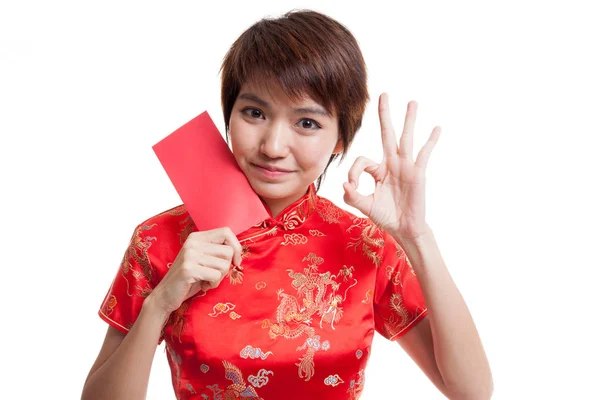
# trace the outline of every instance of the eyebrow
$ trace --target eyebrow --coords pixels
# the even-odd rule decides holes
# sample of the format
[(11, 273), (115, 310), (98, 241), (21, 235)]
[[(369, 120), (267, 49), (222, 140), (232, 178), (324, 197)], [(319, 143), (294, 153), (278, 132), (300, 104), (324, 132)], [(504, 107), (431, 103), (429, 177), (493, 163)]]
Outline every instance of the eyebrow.
[[(297, 114), (301, 114), (310, 113), (319, 115), (331, 118), (333, 116), (321, 107), (315, 106), (313, 107), (305, 107), (295, 108), (294, 111)], [(256, 102), (260, 105), (265, 108), (270, 109), (271, 107), (270, 103), (262, 99), (255, 94), (251, 93), (244, 93), (239, 96), (240, 99), (243, 99)]]

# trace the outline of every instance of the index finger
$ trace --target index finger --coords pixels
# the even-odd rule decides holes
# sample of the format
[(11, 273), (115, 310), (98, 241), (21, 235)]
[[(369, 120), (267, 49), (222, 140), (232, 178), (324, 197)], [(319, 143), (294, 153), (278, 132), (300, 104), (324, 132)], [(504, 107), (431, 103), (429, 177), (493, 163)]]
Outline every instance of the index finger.
[(380, 95), (378, 107), (379, 117), (381, 129), (383, 150), (384, 152), (384, 156), (388, 158), (396, 154), (398, 150), (395, 133), (392, 123), (389, 108), (389, 103), (388, 94), (384, 92)]
[(239, 241), (236, 236), (230, 228), (226, 227), (224, 230), (224, 244), (230, 245), (234, 249), (233, 264), (239, 267), (242, 261), (241, 255), (242, 253), (242, 247)]
[(225, 227), (221, 228), (218, 228), (208, 232), (209, 233), (208, 240), (213, 243), (219, 244), (223, 244), (228, 245), (232, 247), (234, 251), (233, 260), (232, 259), (234, 265), (238, 266), (241, 264), (242, 260), (241, 256), (242, 252), (242, 247), (239, 241), (236, 236), (233, 232), (229, 227)]

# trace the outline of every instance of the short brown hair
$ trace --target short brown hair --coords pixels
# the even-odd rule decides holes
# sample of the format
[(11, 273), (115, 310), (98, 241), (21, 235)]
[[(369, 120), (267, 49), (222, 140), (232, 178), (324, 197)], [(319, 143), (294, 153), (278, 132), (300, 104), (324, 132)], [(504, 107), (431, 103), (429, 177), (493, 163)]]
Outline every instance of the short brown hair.
[[(278, 19), (263, 18), (244, 31), (231, 47), (225, 56), (221, 68), (221, 100), (225, 123), (227, 141), (229, 138), (229, 122), (233, 106), (243, 84), (250, 81), (259, 83), (273, 77), (281, 86), (283, 91), (294, 101), (307, 94), (323, 105), (329, 113), (335, 110), (338, 116), (338, 128), (343, 142), (342, 161), (362, 123), (362, 119), (369, 97), (367, 87), (367, 72), (362, 53), (356, 40), (348, 29), (330, 17), (311, 10), (291, 10)], [(318, 189), (328, 167), (341, 154), (332, 154), (323, 173), (319, 176), (316, 187)]]

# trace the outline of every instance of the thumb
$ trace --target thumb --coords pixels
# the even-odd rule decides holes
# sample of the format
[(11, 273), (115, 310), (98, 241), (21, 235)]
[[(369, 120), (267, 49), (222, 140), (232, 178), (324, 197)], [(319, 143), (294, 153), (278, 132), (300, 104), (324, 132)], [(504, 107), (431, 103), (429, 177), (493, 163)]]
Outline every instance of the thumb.
[(353, 185), (347, 182), (343, 182), (344, 192), (344, 198), (345, 203), (357, 209), (367, 216), (369, 211), (371, 207), (372, 199), (372, 195), (368, 196), (361, 195), (355, 188)]
[(204, 292), (205, 294), (208, 290), (212, 289), (212, 285), (211, 282), (205, 281), (198, 281), (191, 285), (187, 295), (186, 300), (194, 296), (200, 292)]

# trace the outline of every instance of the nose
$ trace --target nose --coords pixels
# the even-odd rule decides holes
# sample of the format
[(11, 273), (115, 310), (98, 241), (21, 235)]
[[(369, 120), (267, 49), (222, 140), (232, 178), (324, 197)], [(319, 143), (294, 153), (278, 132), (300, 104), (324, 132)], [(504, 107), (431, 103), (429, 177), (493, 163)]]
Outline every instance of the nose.
[(279, 123), (275, 122), (270, 124), (263, 136), (260, 147), (261, 152), (266, 156), (273, 159), (286, 157), (289, 153), (289, 140), (290, 132), (284, 123)]

